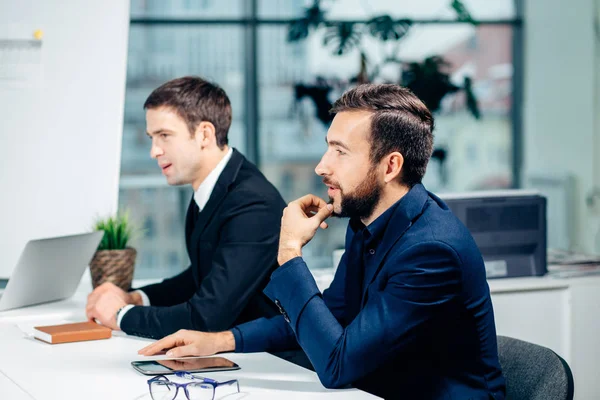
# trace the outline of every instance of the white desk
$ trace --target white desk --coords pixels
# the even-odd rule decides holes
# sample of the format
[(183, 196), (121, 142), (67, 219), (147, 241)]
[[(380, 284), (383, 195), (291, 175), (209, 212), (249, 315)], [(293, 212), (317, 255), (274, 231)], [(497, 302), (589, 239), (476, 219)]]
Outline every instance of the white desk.
[(569, 364), (574, 374), (575, 400), (600, 400), (600, 335), (600, 276), (592, 275), (587, 277), (569, 278), (554, 278), (550, 276), (538, 278), (522, 278), (490, 280), (490, 284), (498, 334), (517, 338), (549, 347), (564, 358)]
[[(50, 346), (25, 337), (17, 325), (42, 324), (65, 319), (76, 321), (84, 319), (85, 294), (89, 291), (89, 282), (84, 281), (79, 292), (74, 298), (64, 301), (0, 313), (0, 399), (32, 400), (85, 398), (96, 399), (116, 398), (121, 399), (148, 399), (146, 378), (129, 367), (129, 362), (140, 358), (136, 352), (148, 341), (126, 337), (115, 337), (111, 340)], [(550, 277), (489, 280), (498, 334), (517, 338), (546, 346), (554, 350), (568, 361), (574, 373), (576, 389), (575, 398), (579, 400), (597, 400), (600, 396), (600, 276), (560, 279)], [(329, 397), (342, 399), (375, 398), (357, 390), (328, 390), (323, 387), (314, 373), (265, 353), (252, 354), (227, 354), (226, 356), (242, 366), (242, 370), (205, 375), (217, 380), (237, 378), (246, 396), (252, 398), (277, 398), (296, 399)], [(318, 271), (314, 274), (321, 290), (328, 286), (332, 277), (332, 271)], [(69, 383), (61, 389), (55, 383), (60, 381)]]
[[(148, 340), (124, 336), (115, 336), (108, 340), (52, 345), (46, 344), (26, 336), (20, 327), (57, 322), (63, 320), (80, 321), (85, 319), (84, 309), (87, 291), (80, 289), (74, 298), (64, 301), (0, 313), (0, 399), (32, 400), (77, 399), (150, 399), (147, 382), (149, 378), (135, 371), (130, 365), (131, 361), (148, 358), (137, 355), (137, 350), (146, 345)], [(376, 397), (355, 389), (331, 390), (322, 387), (315, 373), (266, 353), (242, 354), (229, 353), (224, 356), (241, 365), (242, 370), (202, 374), (217, 380), (239, 379), (242, 394), (225, 396), (226, 399), (252, 398), (269, 399), (371, 399)], [(184, 399), (180, 393), (178, 399)]]
[(9, 378), (0, 370), (0, 395), (2, 399), (21, 400), (31, 400), (32, 398), (27, 392), (22, 389)]

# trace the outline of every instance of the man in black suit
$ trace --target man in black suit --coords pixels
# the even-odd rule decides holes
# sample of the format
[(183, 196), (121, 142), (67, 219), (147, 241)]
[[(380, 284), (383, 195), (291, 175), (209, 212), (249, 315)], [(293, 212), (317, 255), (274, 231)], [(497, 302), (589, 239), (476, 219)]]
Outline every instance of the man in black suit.
[(185, 77), (170, 81), (153, 91), (145, 102), (147, 134), (152, 141), (151, 155), (157, 162), (170, 185), (191, 184), (195, 192), (188, 208), (185, 233), (187, 249), (191, 264), (185, 271), (160, 283), (125, 292), (109, 282), (99, 286), (89, 295), (86, 310), (88, 318), (98, 320), (104, 325), (138, 336), (160, 338), (184, 328), (208, 331), (220, 331), (259, 317), (276, 315), (277, 309), (262, 292), (271, 273), (277, 265), (277, 251), (282, 211), (286, 205), (279, 193), (257, 168), (235, 149), (229, 147), (227, 135), (231, 122), (231, 105), (226, 93), (219, 87), (198, 77)]

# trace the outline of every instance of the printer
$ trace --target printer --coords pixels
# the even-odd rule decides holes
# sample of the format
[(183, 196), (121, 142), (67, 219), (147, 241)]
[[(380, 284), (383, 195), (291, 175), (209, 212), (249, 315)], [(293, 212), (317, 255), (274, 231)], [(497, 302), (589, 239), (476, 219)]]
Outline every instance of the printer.
[(547, 244), (546, 198), (535, 191), (521, 190), (502, 190), (440, 195), (440, 197), (469, 230), (482, 253), (485, 264), (487, 278), (501, 278), (545, 275), (547, 271), (546, 259), (547, 255), (546, 242)]

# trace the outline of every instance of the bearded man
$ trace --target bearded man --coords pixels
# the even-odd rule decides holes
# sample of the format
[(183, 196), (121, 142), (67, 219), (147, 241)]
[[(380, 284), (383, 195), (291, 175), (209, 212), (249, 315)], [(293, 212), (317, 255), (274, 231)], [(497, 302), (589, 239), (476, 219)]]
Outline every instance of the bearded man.
[[(498, 358), (494, 315), (481, 254), (469, 232), (440, 199), (425, 189), (421, 183), (433, 148), (433, 117), (424, 104), (408, 90), (396, 85), (361, 85), (345, 93), (333, 106), (334, 118), (326, 138), (328, 149), (315, 170), (328, 187), (329, 203), (313, 195), (307, 195), (289, 204), (283, 214), (278, 253), (279, 268), (274, 271), (264, 292), (277, 306), (282, 315), (248, 322), (227, 331), (215, 333), (180, 331), (140, 350), (140, 354), (151, 355), (167, 348), (170, 356), (207, 355), (227, 351), (245, 352), (278, 351), (299, 346), (305, 351), (324, 386), (334, 389), (351, 385), (385, 398), (424, 399), (505, 399), (505, 384)], [(329, 216), (349, 217), (344, 253), (331, 286), (321, 295), (302, 256), (302, 247), (312, 239), (319, 227), (326, 229)]]

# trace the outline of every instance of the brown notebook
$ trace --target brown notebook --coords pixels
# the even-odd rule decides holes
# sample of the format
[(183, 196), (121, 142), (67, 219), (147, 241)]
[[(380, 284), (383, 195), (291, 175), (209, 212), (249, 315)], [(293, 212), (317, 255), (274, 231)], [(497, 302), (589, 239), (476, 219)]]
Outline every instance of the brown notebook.
[(73, 323), (57, 325), (34, 327), (34, 337), (45, 342), (53, 344), (94, 340), (111, 338), (112, 333), (111, 329), (93, 322), (87, 322)]

